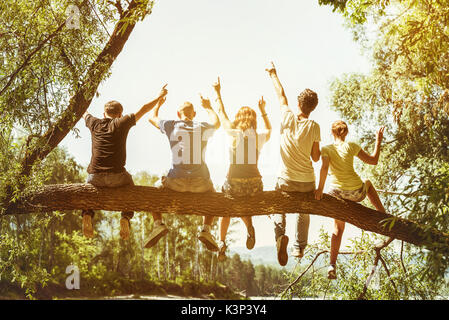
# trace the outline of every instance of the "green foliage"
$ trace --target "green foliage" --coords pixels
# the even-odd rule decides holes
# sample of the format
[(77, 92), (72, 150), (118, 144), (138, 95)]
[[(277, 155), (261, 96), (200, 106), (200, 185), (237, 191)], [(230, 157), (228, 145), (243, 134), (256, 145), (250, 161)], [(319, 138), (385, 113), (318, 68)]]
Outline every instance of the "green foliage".
[[(377, 188), (396, 194), (381, 192), (383, 204), (390, 213), (416, 221), (429, 229), (436, 228), (444, 232), (449, 231), (449, 219), (447, 213), (449, 209), (449, 181), (448, 176), (449, 154), (449, 73), (448, 69), (449, 33), (447, 22), (449, 18), (449, 1), (430, 1), (349, 1), (343, 11), (348, 27), (354, 32), (372, 58), (373, 68), (369, 74), (349, 74), (335, 80), (331, 86), (332, 93), (331, 106), (356, 130), (349, 135), (360, 137), (363, 147), (369, 150), (375, 138), (374, 131), (378, 126), (386, 126), (386, 137), (379, 164), (374, 167), (361, 166), (365, 176), (371, 180)], [(429, 246), (429, 250), (419, 252), (425, 264), (426, 276), (436, 280), (443, 276), (449, 265), (448, 258), (439, 254), (437, 246)], [(356, 13), (363, 12), (363, 17)]]
[[(39, 185), (45, 179), (41, 175), (40, 160), (57, 145), (57, 141), (41, 138), (47, 133), (61, 132), (65, 133), (72, 129), (80, 115), (76, 108), (84, 100), (88, 102), (92, 99), (98, 84), (109, 76), (109, 64), (105, 63), (105, 59), (111, 59), (109, 55), (104, 59), (98, 60), (106, 45), (112, 37), (112, 32), (117, 23), (122, 23), (122, 33), (129, 24), (141, 20), (151, 12), (153, 2), (149, 0), (129, 1), (79, 0), (49, 0), (30, 1), (20, 0), (7, 0), (0, 3), (0, 91), (0, 202), (2, 206), (0, 214), (23, 193), (25, 188)], [(73, 28), (67, 23), (74, 6), (77, 14), (71, 17), (75, 22)], [(29, 168), (34, 168), (30, 175)]]
[(442, 279), (434, 280), (428, 279), (425, 275), (427, 260), (416, 247), (395, 241), (381, 251), (381, 256), (385, 264), (385, 268), (382, 262), (378, 263), (376, 270), (364, 294), (364, 286), (373, 268), (376, 256), (375, 245), (382, 240), (379, 236), (364, 232), (360, 237), (353, 239), (351, 244), (341, 250), (344, 254), (339, 255), (337, 265), (337, 280), (327, 280), (327, 271), (329, 255), (329, 236), (321, 230), (320, 241), (310, 246), (301, 264), (301, 269), (290, 276), (291, 282), (308, 267), (312, 264), (311, 268), (297, 282), (292, 288), (285, 293), (284, 298), (296, 297), (302, 299), (307, 299), (311, 297), (322, 299), (352, 300), (357, 299), (392, 300), (434, 299), (438, 298), (447, 291), (447, 283)]

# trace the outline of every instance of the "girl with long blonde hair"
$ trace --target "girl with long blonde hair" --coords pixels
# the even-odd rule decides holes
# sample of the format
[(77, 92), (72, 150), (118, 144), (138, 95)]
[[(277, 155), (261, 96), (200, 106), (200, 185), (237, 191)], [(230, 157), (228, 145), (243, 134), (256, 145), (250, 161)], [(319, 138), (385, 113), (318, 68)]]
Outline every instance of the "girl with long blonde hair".
[[(230, 121), (226, 113), (221, 96), (221, 89), (220, 78), (213, 86), (217, 94), (217, 100), (219, 108), (218, 113), (221, 123), (227, 134), (231, 137), (230, 158), (230, 165), (226, 180), (222, 188), (223, 192), (234, 197), (243, 197), (252, 196), (263, 191), (263, 185), (261, 176), (257, 166), (260, 151), (264, 144), (269, 140), (271, 133), (271, 125), (265, 110), (265, 102), (262, 97), (259, 101), (258, 106), (262, 116), (266, 130), (262, 133), (257, 133), (257, 114), (252, 108), (245, 106), (240, 108), (237, 113), (233, 122)], [(226, 236), (230, 222), (230, 217), (222, 217), (220, 223), (220, 238), (221, 242), (219, 246), (218, 260), (223, 261), (226, 257)], [(252, 216), (242, 217), (247, 229), (247, 238), (246, 245), (248, 249), (252, 249), (255, 244), (255, 231), (252, 222)]]

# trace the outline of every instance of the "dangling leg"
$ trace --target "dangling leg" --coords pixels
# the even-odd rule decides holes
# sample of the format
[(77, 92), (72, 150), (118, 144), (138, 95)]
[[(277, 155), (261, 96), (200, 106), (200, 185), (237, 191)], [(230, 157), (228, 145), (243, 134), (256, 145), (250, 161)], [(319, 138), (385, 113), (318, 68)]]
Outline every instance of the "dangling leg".
[(296, 231), (295, 236), (296, 240), (294, 246), (294, 252), (291, 254), (297, 258), (301, 258), (304, 256), (304, 252), (306, 247), (308, 243), (308, 236), (310, 221), (310, 216), (307, 214), (302, 214), (302, 213), (297, 215), (296, 224)]
[(345, 222), (338, 220), (334, 219), (334, 231), (331, 238), (331, 243), (330, 262), (330, 266), (328, 272), (328, 278), (331, 279), (336, 279), (337, 275), (336, 274), (336, 263), (341, 243), (342, 237), (345, 227)]
[(92, 222), (94, 215), (94, 211), (89, 209), (90, 210), (83, 210), (82, 213), (82, 225), (83, 235), (88, 238), (93, 238), (93, 226)]
[(131, 211), (129, 212), (122, 212), (120, 222), (120, 236), (123, 240), (127, 240), (129, 239), (130, 231), (130, 220), (133, 216), (134, 214), (135, 213)]
[(226, 251), (227, 247), (226, 242), (226, 237), (227, 233), (230, 223), (230, 217), (222, 217), (220, 223), (220, 238), (221, 242), (219, 246), (218, 259), (220, 261), (224, 261), (226, 258)]
[(153, 218), (153, 230), (150, 235), (146, 241), (145, 248), (150, 248), (157, 244), (158, 241), (169, 232), (169, 230), (166, 225), (162, 222), (162, 215), (159, 213), (154, 213), (152, 214)]
[(208, 250), (215, 251), (219, 251), (219, 248), (214, 239), (211, 233), (212, 223), (213, 225), (214, 217), (212, 216), (204, 216), (203, 229), (200, 233), (199, 236), (199, 240), (204, 243), (204, 244)]
[(252, 217), (250, 216), (245, 216), (247, 217), (242, 217), (242, 219), (246, 226), (247, 230), (247, 235), (246, 248), (250, 250), (254, 248), (255, 242), (256, 241), (255, 236), (255, 232), (252, 221)]
[(277, 253), (278, 261), (281, 266), (285, 266), (288, 261), (288, 256), (287, 249), (289, 238), (285, 235), (286, 221), (286, 214), (277, 214), (273, 217), (275, 228), (275, 236), (277, 249)]

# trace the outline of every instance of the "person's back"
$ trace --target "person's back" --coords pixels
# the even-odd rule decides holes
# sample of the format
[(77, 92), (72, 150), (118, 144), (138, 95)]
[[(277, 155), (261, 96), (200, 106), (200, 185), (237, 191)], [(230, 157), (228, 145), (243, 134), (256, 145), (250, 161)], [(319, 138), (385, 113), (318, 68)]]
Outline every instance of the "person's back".
[(106, 118), (100, 119), (90, 115), (85, 116), (86, 126), (91, 130), (92, 146), (92, 155), (90, 163), (87, 170), (89, 174), (108, 172), (117, 173), (125, 171), (126, 157), (126, 141), (130, 128), (136, 124), (134, 113), (118, 118)]
[(323, 147), (321, 152), (323, 157), (327, 156), (329, 159), (329, 165), (331, 181), (331, 186), (333, 189), (350, 190), (358, 190), (363, 184), (363, 182), (357, 173), (355, 172), (353, 162), (354, 162), (354, 158), (359, 152), (361, 148), (359, 145), (353, 142), (340, 141)]
[(300, 119), (296, 116), (289, 109), (282, 112), (281, 125), (280, 146), (281, 160), (280, 164), (279, 177), (287, 180), (305, 182), (310, 182), (315, 181), (315, 175), (310, 156), (312, 152), (313, 144), (320, 141), (320, 127), (315, 121), (308, 119)]
[(172, 166), (167, 176), (171, 178), (193, 178), (198, 177), (209, 178), (210, 174), (207, 165), (204, 160), (204, 156), (209, 139), (216, 130), (214, 126), (206, 122), (201, 122), (186, 120), (161, 120), (159, 124), (162, 133), (166, 134), (170, 144), (172, 155)]
[(231, 145), (229, 149), (230, 166), (228, 171), (227, 178), (231, 179), (236, 178), (254, 178), (261, 177), (258, 167), (258, 160), (261, 149), (268, 139), (268, 133), (257, 133), (254, 129), (244, 131), (236, 129), (226, 130), (231, 139)]

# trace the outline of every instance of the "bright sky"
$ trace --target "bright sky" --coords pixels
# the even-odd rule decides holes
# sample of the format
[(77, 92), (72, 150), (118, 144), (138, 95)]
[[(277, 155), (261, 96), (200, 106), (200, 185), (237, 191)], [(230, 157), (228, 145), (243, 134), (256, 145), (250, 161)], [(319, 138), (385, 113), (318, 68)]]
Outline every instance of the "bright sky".
[[(125, 114), (135, 112), (145, 103), (155, 98), (164, 84), (169, 83), (167, 100), (160, 113), (161, 118), (175, 119), (177, 107), (185, 101), (191, 101), (197, 109), (197, 120), (207, 121), (207, 114), (200, 106), (199, 92), (214, 103), (215, 97), (211, 86), (219, 76), (221, 80), (223, 101), (231, 120), (239, 107), (246, 105), (257, 109), (257, 102), (262, 94), (267, 102), (266, 109), (273, 126), (272, 139), (263, 148), (258, 164), (264, 181), (265, 190), (272, 190), (275, 184), (279, 158), (279, 106), (272, 83), (265, 70), (270, 61), (274, 62), (293, 111), (297, 112), (296, 97), (302, 89), (309, 88), (319, 93), (319, 105), (310, 117), (321, 125), (322, 145), (331, 143), (330, 124), (339, 117), (329, 109), (329, 84), (332, 79), (350, 72), (366, 72), (370, 67), (368, 59), (361, 55), (360, 49), (352, 39), (350, 31), (344, 28), (342, 18), (327, 7), (320, 7), (317, 0), (300, 1), (294, 0), (225, 0), (165, 0), (156, 2), (153, 13), (137, 25), (123, 51), (113, 65), (111, 77), (100, 86), (99, 97), (94, 99), (88, 111), (95, 116), (102, 117), (104, 103), (110, 100), (118, 100), (124, 107)], [(149, 124), (147, 115), (131, 129), (127, 143), (127, 170), (133, 174), (143, 170), (159, 175), (167, 172), (170, 166), (170, 150), (167, 138)], [(222, 186), (229, 165), (224, 132), (220, 128), (209, 142), (206, 159), (214, 184)], [(72, 133), (62, 142), (79, 163), (87, 167), (91, 153), (90, 134), (82, 119), (77, 125), (81, 138), (76, 139)], [(255, 217), (254, 222), (256, 232), (257, 246), (275, 245), (273, 223), (266, 217)], [(326, 230), (331, 230), (332, 220), (319, 216), (311, 216), (309, 243), (315, 240), (322, 224)], [(233, 237), (237, 238), (236, 246), (245, 246), (246, 233), (243, 223), (239, 222), (233, 229)], [(294, 237), (295, 215), (287, 215), (287, 234), (292, 245)], [(347, 226), (342, 246), (346, 244), (348, 238), (359, 234), (358, 228)], [(314, 164), (317, 177), (320, 163)], [(263, 122), (259, 114), (258, 124), (262, 127)]]

